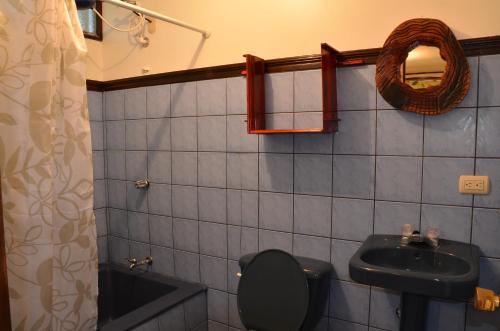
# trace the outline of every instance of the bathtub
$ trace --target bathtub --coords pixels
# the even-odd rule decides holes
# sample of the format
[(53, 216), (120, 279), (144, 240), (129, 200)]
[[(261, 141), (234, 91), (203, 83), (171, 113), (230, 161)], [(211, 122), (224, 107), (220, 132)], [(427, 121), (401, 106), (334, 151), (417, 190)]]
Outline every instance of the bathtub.
[(169, 329), (182, 330), (202, 330), (206, 328), (207, 319), (206, 306), (206, 288), (200, 284), (186, 282), (154, 273), (141, 270), (130, 270), (126, 267), (112, 264), (99, 264), (98, 330), (106, 331), (145, 330), (159, 331)]

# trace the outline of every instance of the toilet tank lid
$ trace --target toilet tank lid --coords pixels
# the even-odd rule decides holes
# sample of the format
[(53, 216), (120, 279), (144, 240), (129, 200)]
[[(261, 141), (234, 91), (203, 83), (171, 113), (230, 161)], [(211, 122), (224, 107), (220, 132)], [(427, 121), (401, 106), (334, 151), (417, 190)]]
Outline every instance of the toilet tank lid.
[[(326, 277), (331, 273), (333, 269), (331, 264), (327, 262), (315, 259), (305, 257), (297, 256), (293, 256), (297, 261), (302, 268), (308, 279), (318, 279)], [(238, 262), (243, 273), (245, 269), (250, 262), (258, 253), (253, 253), (242, 256)]]

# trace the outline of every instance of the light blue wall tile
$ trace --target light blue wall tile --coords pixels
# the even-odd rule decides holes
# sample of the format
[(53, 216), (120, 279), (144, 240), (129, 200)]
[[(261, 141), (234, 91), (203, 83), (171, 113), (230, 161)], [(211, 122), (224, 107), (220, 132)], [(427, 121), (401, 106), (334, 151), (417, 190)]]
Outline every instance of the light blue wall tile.
[(294, 154), (294, 192), (302, 194), (327, 195), (331, 195), (332, 191), (332, 156), (328, 155), (298, 154)]
[(287, 252), (292, 254), (293, 244), (292, 233), (281, 232), (268, 230), (258, 229), (259, 239), (259, 251), (262, 251), (270, 249), (279, 249)]
[(202, 254), (224, 258), (227, 258), (227, 249), (228, 245), (227, 236), (227, 225), (223, 224), (219, 224), (206, 222), (199, 222), (200, 230), (199, 234), (200, 236), (200, 253)]
[(377, 102), (377, 108), (378, 110), (395, 109), (395, 108), (386, 101), (379, 92), (378, 89), (376, 94)]
[(333, 277), (341, 280), (352, 281), (349, 274), (349, 260), (361, 246), (362, 244), (361, 242), (342, 240), (336, 239), (332, 239), (331, 248), (331, 262), (333, 266)]
[(197, 188), (192, 186), (188, 186), (172, 185), (172, 212), (174, 217), (177, 217), (191, 219), (198, 219), (197, 191)]
[(184, 219), (174, 218), (173, 221), (173, 238), (174, 248), (186, 251), (197, 253), (199, 252), (199, 236), (198, 221)]
[(302, 112), (300, 113), (293, 113), (293, 128), (296, 129), (323, 128), (323, 116), (322, 112)]
[(370, 66), (348, 67), (337, 69), (337, 94), (338, 110), (368, 110), (375, 109), (376, 105), (375, 71), (375, 65), (368, 65)]
[(109, 234), (112, 235), (121, 237), (128, 238), (128, 225), (127, 212), (123, 210), (110, 208), (108, 209), (109, 219)]
[(96, 228), (97, 236), (99, 237), (108, 235), (107, 234), (107, 212), (106, 208), (102, 208), (94, 211), (96, 223)]
[(106, 121), (106, 144), (108, 150), (125, 150), (125, 121)]
[[(331, 301), (329, 316), (351, 322), (354, 322), (364, 324), (368, 324), (370, 305), (370, 288), (364, 285), (348, 282), (336, 280), (332, 280), (331, 282), (330, 303)], [(334, 304), (336, 303), (343, 303), (341, 304)]]
[(258, 153), (227, 153), (227, 188), (239, 189), (256, 190), (258, 189)]
[(420, 202), (421, 199), (422, 157), (404, 157), (378, 156), (376, 164), (376, 191), (375, 195), (376, 199), (383, 200), (410, 202)]
[(147, 142), (147, 135), (146, 120), (142, 119), (138, 120), (126, 120), (125, 123), (126, 131), (126, 135), (125, 140), (126, 150), (144, 150), (148, 149)]
[(124, 180), (126, 179), (125, 164), (125, 151), (106, 150), (107, 164), (107, 178), (112, 179), (119, 179)]
[(147, 118), (157, 118), (170, 117), (171, 114), (170, 109), (170, 85), (159, 85), (157, 86), (149, 86), (146, 88)]
[(429, 116), (425, 118), (424, 141), (424, 156), (446, 156), (473, 157), (475, 152), (476, 108), (457, 108), (450, 112), (437, 116)]
[(107, 120), (124, 120), (124, 90), (117, 90), (115, 91), (104, 92), (105, 104), (105, 111)]
[(297, 256), (301, 256), (329, 262), (330, 260), (330, 254), (331, 240), (330, 238), (311, 236), (307, 235), (293, 234), (293, 254)]
[(435, 205), (430, 205), (424, 204), (422, 207), (422, 215), (421, 222), (422, 232), (424, 235), (429, 227), (438, 228), (440, 232), (440, 238), (465, 242), (469, 242), (470, 240), (472, 219), (472, 209), (469, 207), (459, 207)]
[(227, 324), (228, 320), (228, 296), (227, 292), (219, 291), (210, 289), (207, 291), (208, 309), (208, 316), (209, 320), (211, 320), (225, 324)]
[(227, 205), (228, 223), (230, 224), (247, 226), (252, 227), (258, 227), (258, 205), (259, 207), (258, 197), (259, 193), (257, 191), (235, 190), (231, 190), (227, 189)]
[(399, 330), (399, 320), (397, 316), (396, 311), (400, 303), (400, 293), (379, 288), (372, 287), (371, 291), (370, 308), (370, 325), (387, 330), (395, 331)]
[(411, 224), (414, 230), (419, 231), (420, 225), (420, 205), (415, 203), (385, 202), (387, 201), (376, 201), (375, 204), (374, 232), (377, 234), (401, 234), (403, 225), (407, 224)]
[(172, 180), (174, 184), (189, 185), (197, 185), (198, 179), (198, 160), (196, 152), (172, 152)]
[(92, 121), (102, 121), (104, 120), (103, 111), (103, 93), (101, 92), (89, 91), (87, 92), (87, 96), (89, 119)]
[(265, 108), (267, 113), (286, 112), (293, 112), (293, 89), (294, 87), (293, 72), (281, 73), (269, 74), (265, 76), (265, 84), (266, 88), (265, 95)]
[(214, 187), (225, 188), (227, 176), (226, 175), (226, 154), (217, 152), (198, 152), (198, 186)]
[(490, 55), (488, 56), (483, 56), (479, 57), (479, 106), (500, 106), (500, 96), (498, 92), (500, 89), (500, 55)]
[(259, 190), (290, 193), (293, 192), (293, 155), (289, 154), (283, 154), (261, 153), (259, 156)]
[(148, 168), (147, 151), (126, 151), (126, 176), (127, 180), (134, 181), (140, 180), (148, 178), (148, 174), (147, 172)]
[(171, 134), (174, 134), (174, 132), (171, 133), (171, 120), (167, 118), (168, 119), (147, 119), (147, 145), (149, 150), (171, 150), (172, 145), (171, 140)]
[(226, 115), (226, 79), (217, 79), (213, 80), (197, 81), (197, 100), (198, 114), (199, 116), (210, 115)]
[(175, 276), (188, 281), (196, 282), (200, 282), (199, 263), (199, 254), (192, 253), (176, 250), (174, 250), (175, 275)]
[(107, 180), (108, 196), (108, 201), (109, 207), (121, 209), (126, 209), (126, 182), (117, 180)]
[(276, 193), (260, 192), (259, 195), (259, 227), (262, 228), (273, 230), (292, 232), (293, 226), (293, 195), (289, 194)]
[(372, 111), (343, 111), (338, 114), (341, 121), (339, 124), (339, 129), (334, 138), (334, 154), (360, 154), (373, 155), (375, 152), (376, 120), (376, 112)]
[(124, 91), (125, 99), (125, 119), (141, 119), (146, 118), (146, 90), (143, 86), (138, 88), (129, 89)]
[(94, 183), (94, 208), (103, 208), (107, 206), (106, 193), (106, 185), (105, 180), (95, 180)]
[(252, 134), (247, 134), (247, 117), (244, 115), (234, 115), (230, 116), (227, 116), (227, 152), (258, 152), (258, 135)]
[(168, 247), (173, 247), (173, 222), (171, 217), (162, 216), (156, 215), (149, 215), (149, 223), (151, 244)]
[(259, 248), (259, 231), (255, 228), (250, 228), (246, 227), (234, 226), (228, 225), (228, 258), (233, 260), (237, 260), (243, 255), (258, 252)]
[(204, 116), (202, 117), (198, 117), (198, 151), (226, 151), (226, 116)]
[(90, 124), (91, 130), (92, 150), (103, 150), (104, 148), (104, 129), (103, 122), (99, 122), (93, 121)]
[(422, 197), (422, 202), (426, 203), (470, 206), (472, 202), (472, 195), (466, 195), (458, 193), (458, 183), (460, 175), (472, 175), (474, 172), (474, 160), (471, 158), (452, 158), (424, 157), (423, 166)]
[(141, 189), (136, 188), (134, 182), (126, 182), (127, 194), (127, 209), (133, 211), (144, 212), (148, 212), (148, 191)]
[[(333, 147), (332, 143), (333, 141), (333, 134), (299, 134), (294, 137), (294, 153), (315, 154), (331, 154)], [(337, 133), (335, 136), (339, 135)]]
[(102, 236), (104, 237), (98, 237), (97, 240), (98, 259), (98, 263), (108, 263), (109, 258), (108, 249), (108, 237)]
[(159, 273), (166, 276), (175, 276), (174, 263), (174, 257), (172, 248), (163, 247), (159, 246), (151, 245), (151, 254), (154, 259), (154, 262), (152, 268), (153, 272)]
[(294, 135), (290, 134), (282, 134), (278, 135), (259, 135), (259, 152), (274, 153), (292, 153), (294, 144)]
[(196, 118), (192, 117), (187, 117), (185, 118), (175, 118), (171, 119), (171, 124), (172, 128), (171, 132), (172, 146), (173, 151), (197, 151), (197, 122)]
[(266, 128), (269, 129), (289, 129), (294, 128), (294, 114), (292, 113), (272, 113), (270, 114), (266, 114), (265, 117)]
[(246, 114), (246, 107), (247, 103), (246, 94), (246, 79), (243, 77), (234, 77), (226, 79), (227, 89), (227, 114)]
[(190, 82), (186, 83), (172, 84), (171, 87), (171, 117), (196, 116), (197, 112), (196, 105), (197, 98), (196, 87), (196, 82)]
[(110, 260), (114, 263), (123, 265), (126, 263), (126, 259), (130, 257), (129, 253), (129, 249), (128, 240), (112, 236), (109, 236), (109, 246)]
[(481, 207), (500, 208), (500, 159), (476, 159), (476, 175), (484, 175), (489, 176), (490, 184), (490, 190), (489, 194), (485, 195), (476, 195), (474, 198), (474, 206)]
[(220, 223), (227, 223), (226, 193), (226, 189), (209, 188), (199, 187), (198, 190), (199, 219), (201, 220)]
[(479, 285), (480, 287), (492, 289), (498, 292), (498, 289), (500, 289), (500, 259), (486, 258), (482, 257), (484, 258), (480, 258), (480, 274)]
[(149, 206), (149, 212), (154, 214), (168, 216), (172, 216), (172, 187), (168, 184), (164, 184), (152, 183), (149, 188), (148, 200)]
[(200, 258), (200, 266), (201, 282), (211, 288), (223, 291), (227, 291), (227, 261), (228, 260), (209, 256), (201, 255)]
[(500, 258), (500, 247), (498, 244), (498, 233), (500, 233), (500, 214), (499, 210), (493, 209), (474, 208), (473, 213), (472, 238), (472, 242), (480, 247), (481, 251), (484, 256)]
[(305, 195), (294, 195), (294, 202), (293, 206), (294, 210), (294, 232), (297, 233), (329, 237), (331, 232), (331, 211), (332, 201), (330, 197), (326, 197)]
[(500, 157), (500, 144), (494, 142), (500, 141), (500, 133), (498, 129), (500, 124), (500, 107), (493, 107), (489, 108), (478, 108), (477, 149), (477, 157)]
[(333, 196), (340, 197), (363, 198), (369, 199), (374, 197), (375, 158), (371, 156), (351, 156), (335, 155), (333, 158)]
[(233, 294), (237, 294), (238, 287), (239, 283), (239, 277), (236, 275), (241, 271), (238, 261), (228, 260), (228, 292)]
[(322, 75), (320, 70), (310, 70), (306, 71), (299, 71), (294, 73), (294, 112), (321, 111), (323, 107), (322, 98)]
[(171, 183), (172, 166), (172, 162), (171, 160), (172, 156), (172, 152), (160, 151), (148, 151), (148, 177), (152, 182), (163, 183)]
[(423, 147), (423, 116), (418, 114), (396, 110), (384, 110), (377, 113), (377, 154), (382, 155), (401, 155), (418, 156), (422, 155)]
[(362, 241), (366, 239), (373, 231), (374, 207), (374, 201), (372, 200), (349, 199), (343, 198), (333, 198), (332, 211), (332, 237), (342, 239)]
[(145, 243), (147, 243), (150, 241), (149, 234), (149, 225), (148, 214), (142, 213), (132, 212), (128, 212), (127, 216), (128, 218), (129, 235), (129, 239)]
[(238, 299), (236, 295), (229, 295), (229, 319), (228, 321), (229, 325), (242, 330), (245, 329), (245, 328), (242, 323), (240, 318), (237, 300)]

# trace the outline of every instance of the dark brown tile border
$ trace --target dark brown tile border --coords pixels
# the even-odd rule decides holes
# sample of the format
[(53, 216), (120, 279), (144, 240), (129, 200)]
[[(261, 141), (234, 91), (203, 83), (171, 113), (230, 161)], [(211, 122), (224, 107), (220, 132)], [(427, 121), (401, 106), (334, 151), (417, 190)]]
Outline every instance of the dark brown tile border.
[[(241, 72), (246, 69), (245, 62), (232, 64), (192, 69), (157, 74), (106, 81), (87, 80), (87, 86), (88, 90), (97, 91), (106, 91), (175, 83), (242, 76)], [(321, 68), (321, 55), (309, 55), (266, 60), (266, 72), (274, 73), (278, 72), (295, 71), (317, 69)], [(500, 54), (500, 36), (493, 36), (477, 38), (465, 39), (459, 41), (463, 48), (466, 56), (474, 56)], [(365, 49), (340, 52), (339, 61), (361, 60), (366, 64), (374, 64), (380, 52), (381, 48)]]

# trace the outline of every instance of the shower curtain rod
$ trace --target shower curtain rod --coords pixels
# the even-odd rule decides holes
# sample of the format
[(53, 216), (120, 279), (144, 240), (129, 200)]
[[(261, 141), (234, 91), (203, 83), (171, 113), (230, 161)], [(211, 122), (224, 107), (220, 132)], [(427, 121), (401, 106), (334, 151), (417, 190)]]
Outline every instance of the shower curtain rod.
[(104, 3), (108, 3), (140, 13), (150, 17), (156, 18), (163, 21), (167, 22), (198, 32), (202, 34), (205, 39), (209, 38), (211, 34), (209, 31), (201, 29), (192, 25), (186, 23), (182, 21), (169, 17), (153, 11), (119, 0), (99, 0)]

